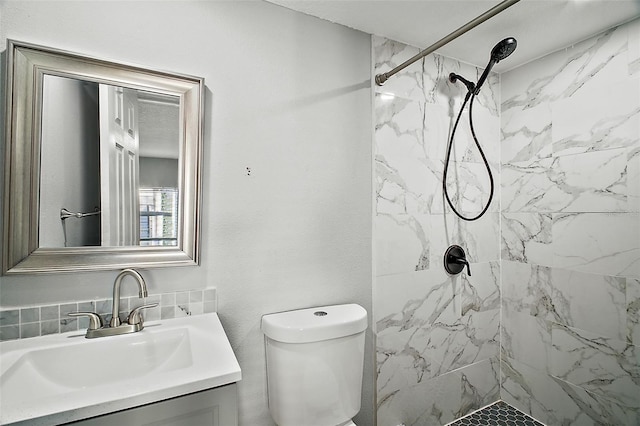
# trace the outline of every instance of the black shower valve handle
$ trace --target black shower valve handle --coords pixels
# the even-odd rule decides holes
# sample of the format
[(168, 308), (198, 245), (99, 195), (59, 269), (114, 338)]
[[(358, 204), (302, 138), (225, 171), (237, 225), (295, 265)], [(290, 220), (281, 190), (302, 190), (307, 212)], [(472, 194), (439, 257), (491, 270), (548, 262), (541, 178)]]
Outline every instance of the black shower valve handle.
[(470, 265), (468, 261), (464, 258), (455, 257), (451, 256), (450, 261), (457, 264), (466, 265), (467, 269), (467, 275), (471, 276), (470, 267)]
[(444, 257), (444, 265), (446, 272), (452, 275), (456, 275), (463, 271), (465, 264), (467, 269), (467, 275), (471, 277), (470, 265), (466, 258), (466, 255), (463, 248), (458, 245), (451, 245), (446, 251)]

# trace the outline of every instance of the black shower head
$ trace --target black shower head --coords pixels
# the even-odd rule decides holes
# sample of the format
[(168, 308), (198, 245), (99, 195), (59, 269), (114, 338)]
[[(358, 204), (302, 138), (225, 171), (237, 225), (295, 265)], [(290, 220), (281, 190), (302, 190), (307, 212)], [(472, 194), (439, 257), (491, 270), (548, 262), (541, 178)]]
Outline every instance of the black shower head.
[(516, 48), (517, 42), (514, 37), (509, 37), (504, 39), (494, 46), (491, 52), (491, 57), (489, 62), (483, 73), (477, 83), (475, 89), (474, 94), (478, 95), (481, 87), (485, 81), (489, 73), (494, 65), (500, 61), (511, 55)]
[(517, 42), (512, 36), (501, 41), (495, 45), (491, 52), (491, 60), (496, 62), (496, 63), (504, 59), (513, 53), (517, 46)]

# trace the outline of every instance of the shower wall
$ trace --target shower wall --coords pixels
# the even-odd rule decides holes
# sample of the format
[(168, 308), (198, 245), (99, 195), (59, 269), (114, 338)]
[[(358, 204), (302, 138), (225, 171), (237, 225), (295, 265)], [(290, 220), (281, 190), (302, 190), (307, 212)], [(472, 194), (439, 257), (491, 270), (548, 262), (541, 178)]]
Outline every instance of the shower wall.
[[(377, 344), (377, 414), (379, 426), (412, 425), (441, 425), (499, 399), (500, 242), (499, 237), (499, 186), (488, 213), (476, 222), (463, 222), (443, 205), (442, 177), (448, 137), (464, 93), (462, 84), (453, 85), (446, 79), (451, 71), (477, 81), (481, 69), (438, 55), (430, 55), (375, 89), (375, 178), (376, 192), (374, 234), (375, 267), (374, 310)], [(456, 137), (454, 162), (449, 169), (450, 192), (455, 203), (467, 214), (479, 213), (487, 200), (489, 180), (477, 150), (472, 149), (467, 119), (463, 118)], [(499, 78), (492, 74), (473, 106), (477, 132), (499, 183)], [(418, 49), (375, 36), (373, 42), (374, 74), (386, 71), (418, 53)], [(447, 276), (443, 266), (443, 253), (451, 243), (463, 246), (471, 263), (471, 275)]]
[(548, 424), (579, 425), (603, 424), (640, 425), (640, 220), (640, 20), (636, 20), (501, 75), (502, 185), (501, 255), (502, 259), (502, 399)]

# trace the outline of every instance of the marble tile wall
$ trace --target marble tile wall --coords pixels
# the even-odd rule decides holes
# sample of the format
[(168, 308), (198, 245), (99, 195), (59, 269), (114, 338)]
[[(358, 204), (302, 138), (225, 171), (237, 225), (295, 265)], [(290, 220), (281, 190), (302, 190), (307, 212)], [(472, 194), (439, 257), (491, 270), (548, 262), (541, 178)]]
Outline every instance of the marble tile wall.
[[(98, 313), (103, 319), (103, 323), (108, 323), (112, 315), (112, 298), (85, 301), (42, 306), (25, 306), (0, 310), (0, 341), (19, 339), (80, 330), (85, 330), (89, 324), (88, 318), (80, 317), (67, 317), (68, 312), (86, 311)], [(170, 319), (193, 315), (215, 312), (217, 304), (216, 289), (207, 289), (155, 294), (151, 294), (142, 300), (137, 297), (121, 297), (120, 316), (122, 320), (126, 318), (131, 309), (144, 304), (159, 303), (159, 306), (145, 310), (144, 317), (148, 321), (164, 319)]]
[(640, 20), (636, 20), (501, 75), (502, 184), (501, 237), (502, 277), (501, 398), (547, 424), (578, 425), (612, 424), (619, 425), (640, 425), (640, 285)]
[[(455, 72), (476, 81), (482, 70), (455, 60), (437, 55), (430, 55), (375, 89), (375, 165), (376, 209), (374, 231), (376, 282), (374, 288), (374, 311), (377, 346), (377, 417), (379, 426), (444, 424), (499, 399), (500, 246), (499, 159), (500, 144), (499, 97), (499, 77), (491, 76), (473, 105), (476, 132), (488, 158), (497, 184), (494, 198), (486, 215), (477, 222), (466, 222), (457, 218), (443, 201), (442, 178), (449, 135), (464, 95), (462, 84), (455, 85), (448, 82), (449, 72)], [(488, 200), (489, 181), (485, 168), (472, 140), (466, 112), (457, 131), (447, 182), (454, 202), (467, 215), (480, 212)], [(419, 52), (416, 48), (374, 36), (373, 41), (374, 74), (384, 72)], [(471, 262), (472, 276), (461, 275), (451, 278), (443, 269), (443, 254), (450, 244), (463, 245)]]

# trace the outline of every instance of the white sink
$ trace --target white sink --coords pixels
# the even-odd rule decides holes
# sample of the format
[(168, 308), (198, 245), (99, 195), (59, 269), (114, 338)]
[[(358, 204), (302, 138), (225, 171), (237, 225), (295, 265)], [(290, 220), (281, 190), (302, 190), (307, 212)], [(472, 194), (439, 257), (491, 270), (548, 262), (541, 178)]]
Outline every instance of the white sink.
[(236, 382), (241, 379), (240, 368), (216, 313), (170, 320), (146, 322), (144, 330), (132, 334), (92, 339), (86, 339), (81, 331), (0, 343), (0, 425), (29, 420), (29, 424), (49, 424), (73, 421)]

